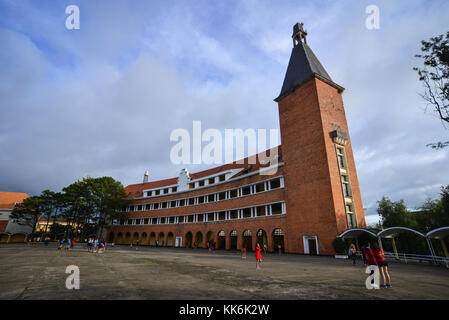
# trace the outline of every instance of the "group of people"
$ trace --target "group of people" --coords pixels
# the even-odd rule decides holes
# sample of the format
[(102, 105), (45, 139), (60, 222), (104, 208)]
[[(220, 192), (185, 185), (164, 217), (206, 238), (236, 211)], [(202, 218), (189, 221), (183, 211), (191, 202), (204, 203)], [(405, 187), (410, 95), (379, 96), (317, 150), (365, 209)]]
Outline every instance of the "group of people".
[[(388, 270), (388, 266), (383, 249), (376, 243), (372, 243), (366, 242), (362, 249), (362, 255), (363, 261), (365, 266), (374, 265), (378, 267), (381, 278), (380, 288), (391, 288), (391, 279)], [(357, 251), (354, 244), (350, 244), (348, 255), (352, 260), (354, 266), (356, 263), (356, 257)]]
[(59, 241), (58, 250), (60, 250), (64, 248), (66, 250), (73, 249), (75, 244), (77, 240), (78, 239), (74, 238), (66, 237), (68, 238), (64, 238)]
[(94, 238), (90, 237), (92, 238), (89, 238), (87, 244), (88, 252), (103, 253), (104, 253), (106, 246), (106, 241), (105, 243), (104, 239)]
[(209, 252), (215, 253), (216, 245), (217, 244), (213, 241), (208, 241), (207, 244), (207, 248)]
[[(256, 243), (255, 253), (256, 261), (256, 270), (259, 270), (260, 268), (260, 264), (262, 261), (262, 255), (261, 253), (262, 249), (259, 244), (260, 243)], [(241, 250), (241, 258), (246, 260), (247, 254), (246, 246), (243, 246)], [(266, 248), (264, 243), (264, 251), (266, 254)]]

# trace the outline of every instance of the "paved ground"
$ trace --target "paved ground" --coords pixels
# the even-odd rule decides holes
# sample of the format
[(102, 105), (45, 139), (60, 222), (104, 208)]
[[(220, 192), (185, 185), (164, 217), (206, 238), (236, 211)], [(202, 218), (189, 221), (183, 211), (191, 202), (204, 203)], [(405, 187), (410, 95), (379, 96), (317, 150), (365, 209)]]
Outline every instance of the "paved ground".
[[(329, 257), (319, 257), (295, 255), (265, 255), (261, 270), (255, 270), (254, 254), (248, 253), (247, 260), (242, 260), (238, 253), (218, 251), (213, 254), (201, 249), (141, 248), (137, 251), (126, 247), (110, 249), (103, 254), (89, 253), (80, 246), (72, 251), (59, 251), (54, 247), (14, 245), (1, 245), (0, 250), (0, 299), (214, 299), (428, 299), (449, 299), (449, 268), (415, 264), (391, 263), (390, 267), (393, 289), (369, 290), (365, 288), (366, 275), (360, 261), (355, 267), (345, 260), (339, 260)], [(80, 290), (66, 290), (65, 281), (68, 276), (65, 272), (67, 265), (77, 265), (80, 270)]]

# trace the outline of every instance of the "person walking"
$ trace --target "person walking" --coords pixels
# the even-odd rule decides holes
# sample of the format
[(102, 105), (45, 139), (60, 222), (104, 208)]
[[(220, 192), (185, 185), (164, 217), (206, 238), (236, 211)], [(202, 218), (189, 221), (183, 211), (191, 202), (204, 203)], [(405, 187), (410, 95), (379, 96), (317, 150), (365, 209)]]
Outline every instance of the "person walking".
[(260, 264), (262, 261), (261, 248), (258, 242), (256, 245), (256, 270), (259, 270), (260, 268)]
[(264, 254), (268, 253), (267, 252), (267, 245), (265, 242), (263, 245)]
[(93, 239), (90, 237), (87, 244), (88, 250), (88, 252), (92, 252), (93, 250)]
[(246, 251), (247, 253), (246, 248), (246, 246), (243, 246), (241, 250), (241, 257), (242, 259), (246, 259)]
[(377, 263), (379, 268), (380, 274), (382, 278), (382, 283), (379, 288), (391, 288), (391, 280), (388, 271), (388, 263), (385, 258), (385, 255), (383, 249), (381, 249), (377, 243), (373, 243), (372, 247), (374, 248), (372, 250)]
[(351, 244), (348, 250), (348, 255), (351, 260), (352, 258), (353, 264), (354, 265), (356, 265), (356, 252), (357, 252), (356, 248), (354, 244)]

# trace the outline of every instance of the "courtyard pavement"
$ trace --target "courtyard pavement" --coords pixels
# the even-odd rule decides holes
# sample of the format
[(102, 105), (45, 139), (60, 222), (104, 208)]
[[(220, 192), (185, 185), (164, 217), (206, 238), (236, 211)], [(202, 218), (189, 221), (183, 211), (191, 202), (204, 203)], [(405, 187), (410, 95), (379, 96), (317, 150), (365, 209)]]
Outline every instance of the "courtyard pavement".
[[(89, 253), (82, 244), (69, 251), (57, 250), (55, 244), (45, 247), (41, 245), (29, 246), (20, 244), (0, 245), (0, 299), (58, 299), (67, 300), (124, 299), (205, 299), (222, 300), (303, 299), (449, 299), (449, 268), (424, 264), (389, 263), (393, 289), (366, 290), (365, 283), (367, 275), (361, 261), (354, 267), (350, 261), (321, 256), (310, 256), (287, 254), (282, 255), (272, 254), (264, 255), (260, 271), (255, 269), (255, 260), (253, 252), (248, 252), (247, 259), (241, 259), (238, 252), (217, 251), (212, 254), (203, 249), (147, 248), (140, 247), (137, 251), (126, 246), (110, 248), (103, 254)], [(65, 272), (68, 265), (77, 265), (80, 271), (80, 290), (67, 290), (65, 284), (67, 276)]]

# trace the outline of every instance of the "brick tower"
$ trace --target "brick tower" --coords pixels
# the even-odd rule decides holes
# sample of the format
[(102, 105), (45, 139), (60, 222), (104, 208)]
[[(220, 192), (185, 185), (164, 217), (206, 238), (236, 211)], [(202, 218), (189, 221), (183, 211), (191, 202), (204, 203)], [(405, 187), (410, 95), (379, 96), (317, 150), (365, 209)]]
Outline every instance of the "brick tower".
[(307, 44), (307, 33), (303, 28), (303, 24), (297, 23), (293, 29), (293, 48), (281, 92), (274, 101), (278, 102), (283, 153), (282, 157), (285, 164), (285, 190), (287, 217), (286, 247), (289, 252), (329, 254), (333, 253), (332, 242), (336, 235), (349, 228), (365, 227), (365, 221), (358, 181), (342, 98), (344, 88), (333, 82), (331, 78)]

